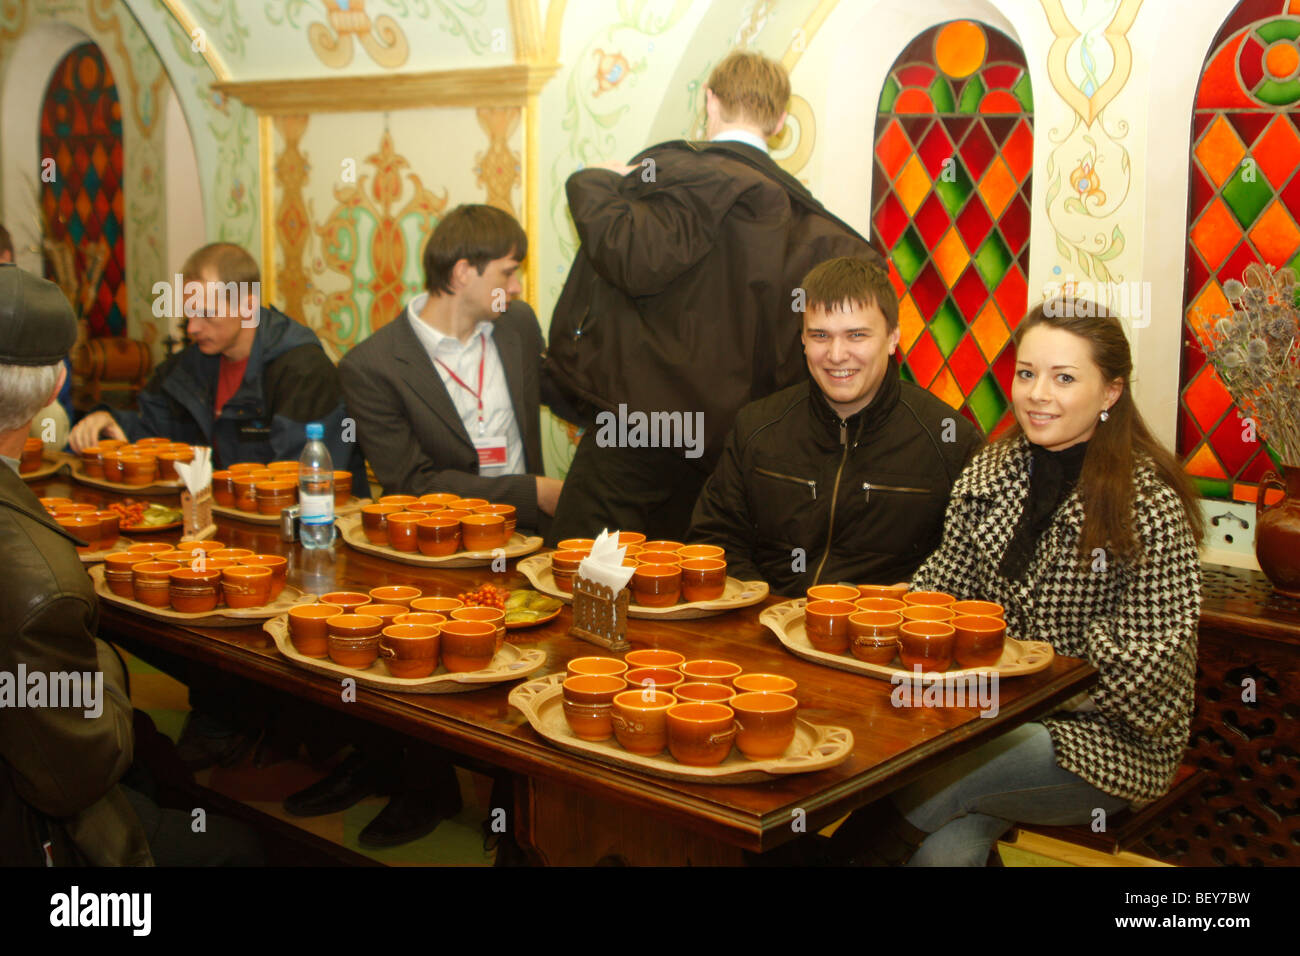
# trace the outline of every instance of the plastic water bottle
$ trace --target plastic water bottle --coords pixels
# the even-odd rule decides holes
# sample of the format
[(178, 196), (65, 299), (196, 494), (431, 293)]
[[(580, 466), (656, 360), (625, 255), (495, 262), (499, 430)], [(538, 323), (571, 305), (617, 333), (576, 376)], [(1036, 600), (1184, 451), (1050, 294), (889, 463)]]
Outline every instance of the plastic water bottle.
[(330, 453), (323, 440), (324, 432), (321, 423), (311, 423), (306, 426), (307, 441), (300, 459), (299, 481), (300, 537), (303, 547), (311, 549), (331, 547), (334, 539), (333, 465)]

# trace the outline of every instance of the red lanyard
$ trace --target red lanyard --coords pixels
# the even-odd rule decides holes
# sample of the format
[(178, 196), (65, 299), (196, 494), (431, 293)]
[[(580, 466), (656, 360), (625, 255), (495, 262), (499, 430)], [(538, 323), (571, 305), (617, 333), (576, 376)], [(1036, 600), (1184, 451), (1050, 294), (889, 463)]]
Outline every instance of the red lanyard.
[(434, 359), (447, 373), (453, 381), (471, 393), (477, 400), (479, 434), (483, 434), (485, 430), (482, 395), (484, 375), (484, 363), (486, 347), (484, 334), (480, 332), (480, 347), (481, 345), (478, 389), (473, 389), (458, 376), (452, 369), (439, 359)]

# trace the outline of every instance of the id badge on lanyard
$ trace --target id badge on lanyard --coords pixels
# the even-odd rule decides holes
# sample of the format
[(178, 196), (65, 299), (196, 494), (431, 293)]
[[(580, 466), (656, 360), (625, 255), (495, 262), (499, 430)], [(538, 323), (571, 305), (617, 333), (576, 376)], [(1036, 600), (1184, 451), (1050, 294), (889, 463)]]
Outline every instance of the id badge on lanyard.
[(491, 476), (502, 474), (508, 462), (506, 439), (505, 435), (485, 435), (486, 428), (482, 398), (486, 349), (485, 336), (480, 332), (480, 363), (477, 389), (472, 388), (465, 382), (448, 366), (439, 359), (438, 362), (456, 384), (470, 392), (476, 399), (478, 412), (477, 423), (477, 433), (470, 436), (478, 455), (479, 471), (482, 475)]

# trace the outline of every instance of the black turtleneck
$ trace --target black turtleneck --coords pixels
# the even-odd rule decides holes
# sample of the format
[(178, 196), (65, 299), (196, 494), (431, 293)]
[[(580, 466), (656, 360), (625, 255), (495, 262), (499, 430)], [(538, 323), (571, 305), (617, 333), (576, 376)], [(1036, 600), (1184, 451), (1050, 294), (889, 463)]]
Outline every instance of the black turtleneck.
[(1010, 580), (1021, 580), (1037, 550), (1039, 541), (1062, 502), (1068, 497), (1077, 482), (1088, 445), (1086, 440), (1056, 453), (1031, 442), (1029, 446), (1031, 454), (1029, 491), (1020, 520), (1001, 560), (998, 573)]

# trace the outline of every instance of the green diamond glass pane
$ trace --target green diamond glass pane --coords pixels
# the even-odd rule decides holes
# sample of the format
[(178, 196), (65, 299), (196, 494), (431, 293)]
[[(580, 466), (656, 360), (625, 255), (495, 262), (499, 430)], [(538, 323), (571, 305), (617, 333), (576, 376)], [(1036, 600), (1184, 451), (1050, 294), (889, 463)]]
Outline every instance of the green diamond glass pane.
[(888, 113), (892, 111), (893, 105), (900, 92), (900, 86), (893, 76), (887, 77), (887, 79), (879, 101), (878, 112), (883, 113)]
[(1288, 39), (1293, 40), (1300, 36), (1300, 22), (1289, 19), (1276, 19), (1256, 27), (1257, 34), (1268, 43), (1281, 39)]
[(927, 260), (927, 253), (923, 242), (913, 226), (909, 226), (891, 253), (893, 263), (904, 281), (909, 285), (913, 282)]
[(1034, 110), (1030, 78), (1028, 73), (1026, 72), (1011, 90), (1019, 101), (1026, 112), (1031, 114)]
[(1217, 499), (1231, 499), (1232, 486), (1230, 481), (1192, 476), (1194, 482), (1197, 487), (1201, 497)]
[(980, 424), (982, 430), (986, 435), (990, 433), (1000, 420), (1008, 405), (994, 377), (991, 372), (984, 376), (972, 391), (968, 400), (968, 406), (975, 415)]
[(936, 113), (952, 113), (955, 109), (955, 98), (950, 84), (945, 78), (940, 76), (931, 84), (930, 92)]
[(965, 330), (965, 324), (950, 296), (944, 302), (935, 313), (929, 324), (929, 328), (945, 359), (949, 356), (959, 343)]
[(1254, 95), (1265, 102), (1278, 106), (1284, 106), (1293, 103), (1300, 95), (1300, 80), (1293, 79), (1283, 82), (1266, 80), (1255, 90)]
[(946, 164), (944, 170), (932, 185), (950, 216), (955, 217), (962, 208), (973, 189), (973, 184), (962, 162), (958, 160), (951, 164)]
[(1221, 194), (1243, 229), (1249, 229), (1272, 198), (1272, 190), (1266, 180), (1251, 165), (1250, 177), (1253, 181), (1247, 179), (1247, 164), (1241, 164), (1222, 189)]
[(900, 363), (900, 380), (907, 382), (914, 385), (917, 383), (914, 375), (906, 365)]
[(965, 114), (973, 114), (978, 113), (979, 104), (985, 92), (985, 87), (978, 76), (972, 76), (963, 89), (957, 112)]
[(1011, 255), (996, 229), (994, 230), (973, 258), (976, 266), (988, 289), (995, 289), (1013, 260)]

